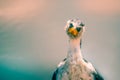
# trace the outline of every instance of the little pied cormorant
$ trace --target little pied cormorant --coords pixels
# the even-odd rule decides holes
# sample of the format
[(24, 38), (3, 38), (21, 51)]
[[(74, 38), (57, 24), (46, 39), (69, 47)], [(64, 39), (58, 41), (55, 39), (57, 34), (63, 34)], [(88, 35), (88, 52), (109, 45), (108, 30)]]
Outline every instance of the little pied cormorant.
[(82, 36), (85, 30), (85, 26), (84, 25), (81, 21), (82, 20), (76, 19), (71, 19), (73, 20), (68, 20), (66, 27), (65, 25), (65, 30), (69, 38), (69, 47), (67, 55), (67, 57), (61, 62), (60, 63), (57, 68), (52, 77), (52, 80), (104, 80), (103, 78), (93, 66), (92, 64), (83, 58), (81, 51), (81, 42)]

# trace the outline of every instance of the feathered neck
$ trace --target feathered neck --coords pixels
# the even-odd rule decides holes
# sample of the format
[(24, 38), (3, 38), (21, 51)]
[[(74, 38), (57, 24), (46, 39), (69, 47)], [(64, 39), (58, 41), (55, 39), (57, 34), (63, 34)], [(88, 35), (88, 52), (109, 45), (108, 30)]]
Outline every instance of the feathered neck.
[(73, 62), (75, 62), (83, 60), (80, 47), (80, 41), (81, 43), (80, 39), (81, 40), (80, 38), (75, 38), (77, 39), (69, 39), (69, 47), (67, 56), (68, 60), (68, 61)]

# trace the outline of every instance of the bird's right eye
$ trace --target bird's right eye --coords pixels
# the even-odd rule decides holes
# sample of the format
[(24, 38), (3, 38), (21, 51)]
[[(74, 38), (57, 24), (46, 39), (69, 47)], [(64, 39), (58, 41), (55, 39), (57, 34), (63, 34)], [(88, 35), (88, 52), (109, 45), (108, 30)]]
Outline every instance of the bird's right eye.
[(70, 23), (69, 28), (70, 28), (74, 27), (72, 23)]

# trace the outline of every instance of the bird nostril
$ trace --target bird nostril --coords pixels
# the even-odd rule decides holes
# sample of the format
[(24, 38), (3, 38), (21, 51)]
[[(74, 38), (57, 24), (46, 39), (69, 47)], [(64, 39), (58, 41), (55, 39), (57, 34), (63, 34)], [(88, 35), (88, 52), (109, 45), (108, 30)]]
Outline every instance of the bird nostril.
[(81, 29), (82, 28), (78, 27), (75, 29), (79, 32)]
[(72, 23), (70, 23), (69, 28), (70, 28), (74, 27)]

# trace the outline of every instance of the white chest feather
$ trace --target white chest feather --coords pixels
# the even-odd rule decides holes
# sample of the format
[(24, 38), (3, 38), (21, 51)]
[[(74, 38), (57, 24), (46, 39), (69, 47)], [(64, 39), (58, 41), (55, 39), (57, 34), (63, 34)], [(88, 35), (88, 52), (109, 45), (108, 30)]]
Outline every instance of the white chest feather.
[[(66, 69), (66, 73), (63, 75), (66, 76), (68, 77), (68, 80), (92, 80), (92, 75), (90, 73), (89, 68), (88, 68), (83, 64), (78, 64), (80, 63), (76, 64), (69, 64), (68, 68)], [(67, 79), (62, 79), (65, 80)], [(65, 76), (64, 78), (66, 78)]]

